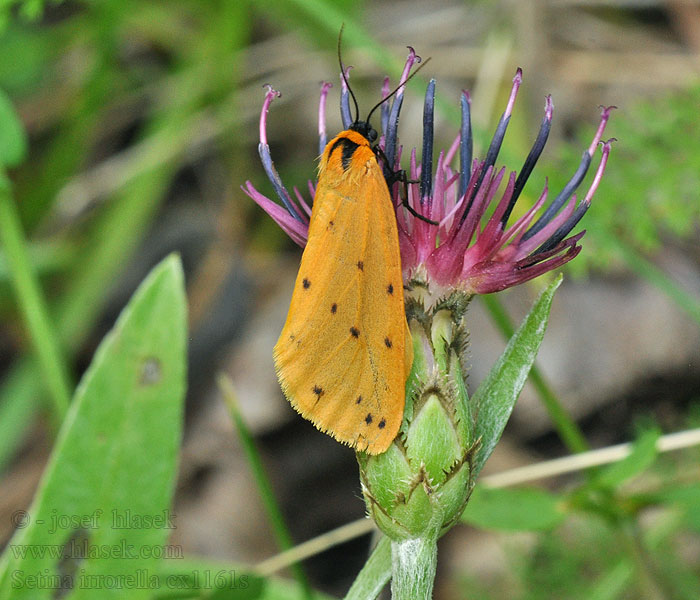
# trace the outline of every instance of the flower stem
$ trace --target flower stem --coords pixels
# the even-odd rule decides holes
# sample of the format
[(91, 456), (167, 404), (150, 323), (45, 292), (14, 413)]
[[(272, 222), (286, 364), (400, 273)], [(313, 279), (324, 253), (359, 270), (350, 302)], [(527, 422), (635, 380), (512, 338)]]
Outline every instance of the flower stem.
[(392, 541), (392, 600), (429, 600), (432, 596), (433, 587), (437, 561), (437, 539), (423, 537), (401, 541)]
[(421, 537), (399, 541), (392, 540), (391, 546), (392, 560), (392, 580), (391, 584), (392, 600), (431, 600), (437, 563), (437, 543), (443, 519), (441, 511), (433, 500), (433, 512), (427, 528)]

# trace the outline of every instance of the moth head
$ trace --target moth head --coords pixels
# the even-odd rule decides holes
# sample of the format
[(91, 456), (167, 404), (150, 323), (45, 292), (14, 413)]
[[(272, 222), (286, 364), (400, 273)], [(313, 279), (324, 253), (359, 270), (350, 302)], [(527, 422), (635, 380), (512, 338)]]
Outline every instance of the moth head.
[(371, 145), (376, 141), (378, 136), (377, 132), (371, 125), (368, 121), (357, 121), (350, 126), (350, 130), (354, 131), (360, 134), (368, 140)]

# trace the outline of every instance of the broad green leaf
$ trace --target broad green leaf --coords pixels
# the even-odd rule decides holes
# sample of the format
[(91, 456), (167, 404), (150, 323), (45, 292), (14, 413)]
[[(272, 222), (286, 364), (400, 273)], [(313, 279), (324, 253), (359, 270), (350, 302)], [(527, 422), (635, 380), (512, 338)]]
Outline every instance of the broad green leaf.
[(541, 293), (526, 318), (510, 340), (505, 350), (475, 393), (472, 399), (477, 417), (476, 428), (476, 439), (480, 439), (480, 446), (475, 457), (473, 478), (477, 476), (499, 440), (536, 357), (545, 332), (554, 293), (561, 283), (562, 279), (561, 275)]
[(392, 568), (391, 542), (388, 538), (382, 537), (373, 551), (352, 585), (344, 600), (371, 600), (377, 597), (388, 582), (391, 576)]
[(599, 476), (595, 478), (593, 484), (601, 487), (612, 488), (617, 487), (625, 481), (641, 473), (649, 467), (656, 459), (658, 452), (656, 446), (660, 433), (655, 430), (650, 430), (641, 434), (638, 440), (634, 442), (632, 452), (625, 458), (611, 465), (601, 472)]
[[(158, 265), (141, 285), (101, 345), (77, 389), (34, 500), (0, 561), (0, 600), (62, 598), (74, 600), (95, 598), (97, 588), (100, 598), (123, 598), (127, 588), (130, 598), (150, 598), (149, 583), (157, 576), (158, 556), (179, 549), (163, 547), (177, 521), (169, 511), (176, 474), (186, 372), (186, 305), (180, 259), (171, 256)], [(41, 573), (45, 579), (29, 579)]]
[(27, 140), (24, 128), (8, 96), (0, 89), (0, 168), (5, 167), (12, 167), (17, 165), (22, 162), (26, 154), (27, 148)]
[(478, 486), (474, 490), (462, 517), (462, 521), (484, 529), (512, 531), (528, 531), (552, 529), (558, 525), (565, 518), (564, 502), (561, 498), (544, 490), (536, 488), (500, 489)]

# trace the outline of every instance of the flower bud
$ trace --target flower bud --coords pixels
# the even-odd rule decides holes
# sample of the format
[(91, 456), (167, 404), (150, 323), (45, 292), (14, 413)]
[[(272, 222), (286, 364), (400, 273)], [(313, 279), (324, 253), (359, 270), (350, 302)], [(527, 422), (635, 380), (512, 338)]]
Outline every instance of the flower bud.
[(472, 423), (468, 405), (463, 364), (467, 337), (462, 321), (469, 299), (463, 292), (454, 292), (445, 299), (432, 304), (424, 281), (414, 280), (408, 287), (407, 310), (414, 346), (414, 366), (407, 384), (407, 398), (404, 420), (398, 436), (385, 453), (373, 456), (360, 452), (358, 458), (362, 487), (368, 511), (377, 525), (387, 536), (396, 541), (421, 537), (438, 513), (442, 523), (441, 532), (445, 532), (459, 519), (471, 491), (471, 461), (475, 448)]

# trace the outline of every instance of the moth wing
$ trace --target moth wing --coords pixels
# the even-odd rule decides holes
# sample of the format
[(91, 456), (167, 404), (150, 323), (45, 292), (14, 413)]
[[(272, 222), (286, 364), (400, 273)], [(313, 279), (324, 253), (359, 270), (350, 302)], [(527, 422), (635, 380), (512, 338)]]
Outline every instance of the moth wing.
[(385, 451), (397, 433), (403, 417), (406, 379), (413, 357), (404, 311), (403, 290), (397, 229), (392, 203), (380, 168), (373, 156), (363, 167), (367, 171), (362, 179), (361, 196), (349, 192), (358, 186), (330, 185), (321, 178), (317, 188), (307, 244), (301, 262), (286, 323), (275, 347), (275, 363), (282, 388), (293, 407), (323, 431), (359, 450), (375, 454)]

